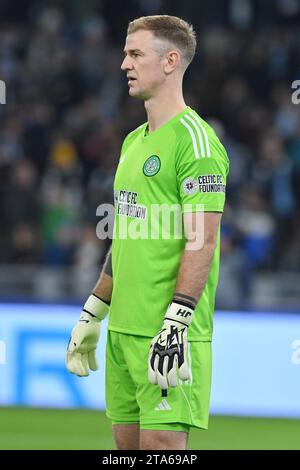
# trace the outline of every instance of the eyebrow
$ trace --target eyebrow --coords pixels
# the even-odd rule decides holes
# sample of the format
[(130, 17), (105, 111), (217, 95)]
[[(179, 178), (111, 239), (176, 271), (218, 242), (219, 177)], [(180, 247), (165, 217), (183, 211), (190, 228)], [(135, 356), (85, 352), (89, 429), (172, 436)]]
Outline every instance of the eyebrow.
[(139, 49), (130, 49), (128, 50), (124, 49), (123, 51), (125, 56), (127, 53), (135, 53), (137, 52), (143, 54), (143, 52)]

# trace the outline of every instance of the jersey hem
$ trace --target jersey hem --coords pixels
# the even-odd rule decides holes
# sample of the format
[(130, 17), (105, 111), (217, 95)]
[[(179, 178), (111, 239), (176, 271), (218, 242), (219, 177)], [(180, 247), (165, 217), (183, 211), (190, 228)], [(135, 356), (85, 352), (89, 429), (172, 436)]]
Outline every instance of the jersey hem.
[[(108, 328), (109, 331), (112, 331), (133, 336), (138, 336), (150, 338), (150, 339), (154, 337), (157, 333), (156, 331), (154, 334), (149, 334), (149, 332), (144, 330), (134, 331), (136, 330), (126, 328), (118, 327), (114, 325), (109, 325)], [(191, 342), (211, 342), (213, 337), (208, 335), (204, 336), (193, 336), (195, 335), (189, 336), (188, 334), (188, 341)]]
[(192, 422), (188, 421), (183, 421), (183, 417), (175, 417), (171, 416), (170, 418), (162, 418), (161, 416), (154, 419), (148, 418), (144, 418), (136, 417), (138, 418), (126, 417), (127, 416), (121, 417), (119, 416), (117, 417), (113, 415), (106, 410), (106, 417), (116, 424), (134, 424), (136, 423), (140, 425), (140, 427), (150, 425), (152, 424), (163, 425), (176, 422), (177, 423), (186, 425), (192, 427), (204, 429), (208, 429), (208, 423), (197, 419)]
[(135, 418), (131, 416), (133, 415), (127, 416), (119, 416), (117, 417), (109, 412), (110, 411), (106, 410), (106, 414), (107, 418), (116, 423), (125, 424), (129, 424), (140, 423), (140, 417), (138, 416)]
[(175, 422), (179, 424), (182, 424), (197, 428), (208, 429), (208, 425), (207, 423), (200, 420), (193, 420), (193, 422), (189, 421), (185, 421), (182, 417), (176, 417), (170, 416), (172, 417), (165, 419), (167, 418), (158, 417), (154, 419), (141, 418), (140, 421), (140, 426), (145, 426), (153, 424), (166, 424)]
[[(219, 212), (223, 213), (224, 209), (223, 207), (213, 207), (204, 205), (203, 212)], [(182, 211), (183, 213), (196, 212), (196, 207), (192, 207), (192, 209), (184, 209), (184, 207), (183, 206)], [(194, 205), (193, 203), (190, 204)]]

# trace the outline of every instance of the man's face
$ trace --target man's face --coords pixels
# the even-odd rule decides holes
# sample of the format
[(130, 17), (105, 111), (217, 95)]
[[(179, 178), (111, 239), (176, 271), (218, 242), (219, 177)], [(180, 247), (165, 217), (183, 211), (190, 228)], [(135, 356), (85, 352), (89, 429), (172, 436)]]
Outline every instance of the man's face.
[(126, 74), (128, 78), (129, 92), (130, 96), (145, 100), (155, 95), (156, 91), (164, 82), (166, 78), (164, 71), (164, 67), (166, 64), (166, 58), (160, 56), (157, 51), (159, 44), (159, 40), (153, 36), (152, 31), (140, 30), (127, 36), (124, 50), (125, 56), (121, 68)]

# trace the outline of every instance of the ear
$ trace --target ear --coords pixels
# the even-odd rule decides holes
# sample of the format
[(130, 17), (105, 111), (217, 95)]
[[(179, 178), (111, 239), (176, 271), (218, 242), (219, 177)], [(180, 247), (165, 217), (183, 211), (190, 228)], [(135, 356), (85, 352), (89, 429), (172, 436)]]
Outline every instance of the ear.
[(166, 74), (168, 74), (172, 73), (175, 69), (179, 67), (181, 60), (180, 54), (177, 50), (173, 50), (166, 53), (165, 64), (165, 65), (164, 69)]

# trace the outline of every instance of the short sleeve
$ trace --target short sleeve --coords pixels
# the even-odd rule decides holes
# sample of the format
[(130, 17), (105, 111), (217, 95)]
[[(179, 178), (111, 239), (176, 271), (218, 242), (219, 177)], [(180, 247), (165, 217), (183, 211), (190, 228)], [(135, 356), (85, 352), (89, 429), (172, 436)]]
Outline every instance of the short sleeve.
[(208, 127), (203, 134), (202, 148), (200, 145), (197, 134), (188, 132), (184, 133), (177, 144), (176, 151), (176, 168), (178, 189), (183, 212), (194, 212), (200, 210), (207, 212), (223, 212), (225, 202), (226, 186), (226, 182), (229, 169), (229, 161), (225, 149), (212, 129)]

